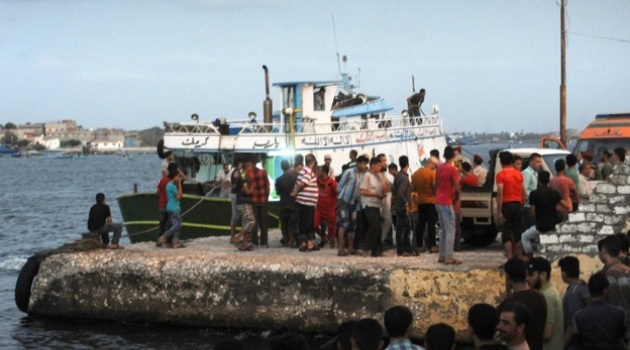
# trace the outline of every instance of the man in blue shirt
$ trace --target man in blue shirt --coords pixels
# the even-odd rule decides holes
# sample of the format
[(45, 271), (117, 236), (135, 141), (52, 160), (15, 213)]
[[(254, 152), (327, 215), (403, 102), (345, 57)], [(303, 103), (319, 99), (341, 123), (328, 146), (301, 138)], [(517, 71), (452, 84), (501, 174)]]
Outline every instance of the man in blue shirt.
[[(359, 156), (356, 161), (355, 166), (344, 171), (338, 185), (339, 192), (337, 205), (338, 247), (338, 256), (345, 256), (354, 251), (356, 217), (358, 209), (357, 206), (359, 195), (359, 184), (362, 177), (366, 172), (368, 160), (365, 156)], [(348, 250), (346, 250), (345, 243), (346, 232), (348, 236)]]
[(179, 241), (179, 232), (182, 225), (180, 201), (183, 195), (183, 192), (181, 182), (181, 178), (178, 171), (169, 171), (169, 178), (172, 180), (166, 185), (167, 203), (167, 213), (171, 226), (163, 235), (158, 238), (158, 245), (164, 245), (171, 237), (173, 243), (171, 247), (174, 248), (182, 248), (183, 246)]
[(390, 342), (386, 350), (423, 350), (422, 347), (412, 344), (409, 338), (412, 329), (413, 319), (413, 314), (406, 306), (393, 306), (386, 311), (384, 315), (384, 322), (386, 330), (390, 337)]

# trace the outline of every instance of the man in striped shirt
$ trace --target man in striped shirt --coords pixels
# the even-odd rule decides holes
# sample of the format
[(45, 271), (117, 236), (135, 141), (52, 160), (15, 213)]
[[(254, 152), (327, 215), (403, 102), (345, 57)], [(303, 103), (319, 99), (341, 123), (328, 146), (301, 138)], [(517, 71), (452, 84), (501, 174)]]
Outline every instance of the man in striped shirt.
[(305, 167), (300, 171), (292, 196), (296, 197), (296, 201), (298, 205), (299, 229), (298, 240), (299, 246), (299, 250), (303, 252), (317, 250), (317, 248), (312, 241), (314, 229), (314, 211), (317, 204), (319, 191), (317, 185), (317, 177), (314, 171), (317, 164), (314, 154), (308, 154), (305, 158)]

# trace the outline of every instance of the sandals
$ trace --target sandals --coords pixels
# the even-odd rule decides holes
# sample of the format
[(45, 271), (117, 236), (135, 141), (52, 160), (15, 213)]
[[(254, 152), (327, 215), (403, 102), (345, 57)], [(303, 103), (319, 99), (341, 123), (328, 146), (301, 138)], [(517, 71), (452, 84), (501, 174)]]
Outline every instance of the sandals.
[(172, 244), (171, 248), (174, 249), (183, 248), (185, 247), (184, 244), (177, 242), (179, 243), (176, 243)]
[(117, 244), (111, 244), (106, 248), (113, 250), (124, 249), (123, 247)]
[(346, 256), (350, 255), (350, 254), (347, 250), (343, 249), (343, 250), (338, 251), (337, 256), (343, 257)]
[(239, 246), (238, 249), (240, 251), (252, 251), (253, 249), (253, 245), (249, 245), (245, 247)]
[(458, 260), (454, 258), (449, 258), (443, 261), (445, 262), (442, 262), (446, 265), (458, 265), (462, 264), (462, 261)]

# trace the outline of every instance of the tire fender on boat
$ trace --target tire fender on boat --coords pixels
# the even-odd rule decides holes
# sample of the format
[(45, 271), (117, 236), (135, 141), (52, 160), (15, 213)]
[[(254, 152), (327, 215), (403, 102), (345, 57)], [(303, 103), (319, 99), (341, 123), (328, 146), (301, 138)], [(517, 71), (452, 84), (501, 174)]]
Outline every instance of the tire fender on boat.
[(38, 272), (42, 258), (40, 254), (37, 254), (30, 257), (26, 262), (22, 268), (17, 279), (15, 290), (15, 301), (19, 310), (25, 313), (28, 313), (28, 309), (31, 292), (32, 283)]

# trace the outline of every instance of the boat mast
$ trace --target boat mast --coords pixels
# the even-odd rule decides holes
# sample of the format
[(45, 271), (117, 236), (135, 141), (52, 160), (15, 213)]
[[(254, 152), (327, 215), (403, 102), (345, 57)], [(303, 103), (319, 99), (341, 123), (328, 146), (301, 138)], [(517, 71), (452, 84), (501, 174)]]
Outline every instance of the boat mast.
[(566, 42), (565, 19), (565, 12), (566, 0), (561, 0), (561, 75), (560, 98), (560, 140), (565, 146), (567, 145), (566, 134), (566, 65)]

